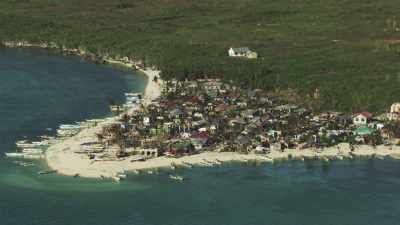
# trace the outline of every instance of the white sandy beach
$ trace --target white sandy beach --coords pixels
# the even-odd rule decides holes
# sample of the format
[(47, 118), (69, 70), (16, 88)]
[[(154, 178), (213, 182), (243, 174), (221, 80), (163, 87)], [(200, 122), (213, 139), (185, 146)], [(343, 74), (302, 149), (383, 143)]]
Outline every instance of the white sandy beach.
[[(161, 90), (162, 80), (161, 80), (159, 75), (160, 73), (160, 71), (149, 69), (140, 69), (140, 71), (147, 75), (148, 79), (148, 82), (145, 88), (144, 93), (144, 105), (146, 105), (150, 104), (152, 100), (158, 98), (161, 94)], [(157, 77), (157, 82), (154, 82), (154, 78)]]
[(92, 177), (94, 178), (102, 176), (107, 177), (112, 177), (116, 174), (126, 171), (154, 169), (159, 168), (169, 168), (173, 165), (185, 167), (190, 165), (207, 166), (218, 164), (231, 161), (246, 162), (250, 161), (265, 162), (272, 162), (281, 160), (296, 159), (300, 160), (317, 158), (325, 160), (330, 160), (351, 158), (359, 156), (373, 156), (377, 158), (382, 158), (386, 156), (391, 156), (394, 158), (400, 158), (400, 147), (393, 147), (379, 146), (375, 149), (369, 146), (358, 146), (352, 154), (347, 144), (343, 144), (329, 148), (325, 148), (322, 152), (318, 152), (314, 149), (289, 149), (284, 152), (274, 151), (268, 154), (259, 155), (257, 154), (242, 154), (231, 152), (205, 152), (198, 154), (176, 158), (161, 157), (155, 158), (142, 162), (131, 162), (133, 157), (129, 157), (121, 161), (102, 161), (94, 162), (86, 156), (73, 153), (74, 150), (79, 150), (80, 140), (85, 140), (92, 135), (97, 128), (93, 128), (82, 132), (76, 137), (70, 139), (51, 147), (47, 154), (47, 160), (50, 167), (57, 170), (60, 174), (71, 175), (78, 174), (83, 177)]
[(84, 130), (74, 137), (65, 140), (49, 148), (47, 152), (47, 161), (50, 168), (58, 171), (58, 173), (66, 175), (73, 175), (78, 174), (83, 177), (88, 177), (97, 178), (102, 176), (107, 177), (112, 177), (119, 173), (132, 170), (141, 170), (171, 167), (171, 165), (184, 166), (193, 165), (208, 166), (211, 164), (218, 164), (222, 162), (234, 161), (245, 162), (249, 161), (270, 162), (281, 160), (295, 159), (302, 160), (306, 158), (316, 158), (328, 160), (351, 158), (357, 156), (374, 156), (378, 158), (389, 156), (396, 158), (400, 158), (400, 147), (395, 146), (391, 147), (383, 146), (379, 146), (375, 149), (370, 146), (356, 146), (355, 151), (351, 153), (348, 144), (341, 144), (335, 147), (325, 148), (321, 153), (313, 149), (289, 149), (284, 152), (274, 151), (268, 154), (259, 155), (255, 154), (242, 154), (231, 152), (205, 152), (198, 154), (176, 158), (160, 157), (141, 162), (131, 162), (133, 157), (126, 158), (122, 161), (92, 161), (85, 155), (73, 153), (81, 149), (80, 143), (90, 140), (95, 140), (95, 133), (100, 131), (101, 125)]
[[(126, 63), (112, 59), (108, 58), (105, 58), (104, 61), (110, 64), (116, 64), (124, 67), (131, 68), (135, 68), (137, 69), (146, 75), (148, 79), (148, 83), (147, 84), (144, 91), (144, 102), (142, 102), (146, 105), (150, 104), (152, 100), (158, 98), (161, 94), (161, 89), (162, 81), (160, 78), (160, 71), (151, 69), (149, 68), (143, 68), (145, 69), (138, 68), (132, 63)], [(153, 81), (156, 76), (158, 78), (157, 83)]]
[[(51, 168), (58, 171), (58, 173), (66, 175), (72, 175), (79, 174), (84, 177), (98, 177), (102, 175), (105, 177), (112, 177), (118, 172), (126, 170), (126, 163), (120, 161), (108, 162), (94, 162), (85, 155), (74, 153), (81, 149), (81, 143), (88, 141), (96, 141), (96, 133), (100, 133), (103, 126), (108, 123), (115, 121), (118, 117), (110, 117), (104, 122), (100, 123), (94, 127), (82, 130), (78, 135), (71, 137), (49, 147), (46, 153), (46, 159), (49, 166)], [(147, 76), (148, 80), (143, 95), (144, 95), (143, 104), (146, 105), (150, 104), (152, 100), (158, 98), (161, 93), (162, 80), (158, 78), (157, 82), (154, 82), (154, 78), (159, 77), (160, 71), (144, 68), (146, 69), (138, 69)], [(106, 62), (113, 64), (119, 64), (128, 68), (134, 68), (133, 64), (107, 59)]]

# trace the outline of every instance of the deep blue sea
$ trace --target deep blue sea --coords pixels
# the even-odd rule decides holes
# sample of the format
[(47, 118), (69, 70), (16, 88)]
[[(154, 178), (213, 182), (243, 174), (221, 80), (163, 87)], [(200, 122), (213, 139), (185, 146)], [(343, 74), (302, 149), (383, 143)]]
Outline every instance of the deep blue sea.
[[(0, 160), (0, 225), (221, 225), (394, 225), (400, 223), (400, 161), (390, 160), (361, 160), (337, 161), (326, 164), (317, 161), (299, 162), (285, 162), (255, 166), (233, 163), (212, 168), (197, 168), (174, 171), (189, 179), (178, 184), (168, 178), (169, 171), (160, 171), (154, 175), (129, 175), (127, 180), (118, 184), (98, 180), (66, 177), (54, 174), (45, 176), (36, 173), (47, 166), (42, 161), (35, 161), (35, 167), (21, 167), (1, 155)], [(76, 57), (61, 55), (38, 49), (0, 49), (0, 153), (14, 150), (15, 139), (30, 138), (49, 133), (46, 128), (55, 128), (61, 123), (69, 123), (108, 115), (107, 100), (123, 101), (125, 91), (142, 91), (146, 81), (146, 77), (131, 72), (85, 62)]]

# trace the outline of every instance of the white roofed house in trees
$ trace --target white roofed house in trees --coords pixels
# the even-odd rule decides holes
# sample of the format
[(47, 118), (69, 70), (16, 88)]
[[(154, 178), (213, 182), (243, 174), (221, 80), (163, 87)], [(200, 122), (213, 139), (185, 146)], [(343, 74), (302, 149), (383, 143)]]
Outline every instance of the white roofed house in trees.
[(252, 51), (247, 47), (242, 47), (236, 48), (230, 47), (228, 51), (228, 55), (231, 57), (239, 57), (252, 59), (256, 59), (258, 56), (258, 54), (256, 52)]
[(353, 115), (353, 124), (357, 126), (365, 126), (370, 122), (373, 117), (372, 113), (366, 112), (360, 112), (362, 113), (357, 113)]

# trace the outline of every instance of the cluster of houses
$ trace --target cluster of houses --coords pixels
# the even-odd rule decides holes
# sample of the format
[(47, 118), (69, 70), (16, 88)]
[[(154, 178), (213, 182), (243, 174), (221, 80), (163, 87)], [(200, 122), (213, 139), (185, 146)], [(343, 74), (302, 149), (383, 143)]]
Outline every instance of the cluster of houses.
[(398, 120), (400, 113), (400, 103), (393, 104), (389, 115), (374, 117), (371, 113), (363, 112), (352, 115), (336, 112), (326, 112), (316, 114), (305, 108), (282, 101), (279, 97), (268, 94), (261, 90), (244, 90), (222, 82), (217, 79), (200, 79), (195, 81), (175, 82), (166, 82), (162, 96), (146, 106), (141, 105), (138, 110), (128, 113), (119, 114), (119, 121), (103, 127), (102, 132), (98, 134), (98, 142), (110, 149), (116, 149), (116, 157), (123, 157), (131, 155), (137, 155), (146, 158), (164, 155), (175, 157), (206, 151), (228, 151), (265, 154), (272, 150), (283, 151), (288, 148), (307, 148), (314, 147), (319, 148), (328, 147), (343, 142), (354, 144), (368, 144), (372, 145), (389, 144), (395, 140), (396, 128), (391, 120)]

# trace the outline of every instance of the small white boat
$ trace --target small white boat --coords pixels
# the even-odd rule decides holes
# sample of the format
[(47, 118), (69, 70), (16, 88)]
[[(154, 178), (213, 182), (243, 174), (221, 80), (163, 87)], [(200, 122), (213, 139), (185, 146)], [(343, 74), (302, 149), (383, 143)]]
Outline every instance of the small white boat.
[(106, 120), (104, 119), (90, 119), (86, 120), (86, 122), (91, 123), (98, 123), (103, 122)]
[(25, 149), (21, 151), (23, 152), (21, 153), (24, 153), (26, 155), (34, 155), (43, 154), (43, 150), (39, 149)]
[(128, 176), (124, 173), (117, 173), (119, 174), (115, 175), (121, 179), (126, 179), (127, 177)]
[(24, 158), (24, 155), (26, 154), (22, 153), (15, 153), (17, 152), (10, 153), (6, 153), (8, 152), (5, 153), (6, 157), (15, 158)]
[(183, 181), (184, 179), (184, 177), (177, 175), (171, 175), (169, 176), (170, 178), (171, 179), (179, 181)]
[(122, 106), (126, 107), (133, 107), (140, 104), (140, 100), (132, 101), (127, 100), (126, 102), (127, 103)]
[(42, 154), (43, 152), (43, 150), (42, 149), (32, 148), (25, 148), (27, 149), (23, 149), (22, 152), (26, 154)]
[(37, 145), (32, 143), (16, 143), (17, 147), (22, 148), (33, 148), (37, 147)]
[(38, 174), (41, 175), (45, 175), (55, 173), (57, 173), (57, 170), (48, 170), (44, 171), (39, 171)]
[(57, 130), (57, 134), (62, 137), (71, 136), (72, 136), (78, 133), (80, 131), (76, 130), (72, 130), (73, 129), (69, 130)]
[(139, 100), (139, 97), (135, 96), (128, 96), (127, 95), (126, 100), (131, 101), (135, 101)]
[(112, 177), (110, 178), (116, 182), (120, 182), (121, 180), (121, 178), (117, 176)]
[(16, 158), (33, 159), (40, 159), (44, 157), (44, 155), (42, 154), (35, 154), (23, 153), (16, 152), (12, 153), (5, 153), (6, 157), (11, 158)]
[(216, 165), (222, 165), (222, 162), (220, 162), (216, 160), (217, 161), (212, 162)]
[(18, 161), (13, 161), (13, 163), (17, 164), (17, 165), (26, 167), (29, 166), (34, 166), (34, 163), (30, 162)]
[(142, 94), (143, 93), (125, 93), (125, 96), (128, 97), (134, 97), (141, 98)]
[(31, 155), (33, 154), (24, 154), (23, 158), (28, 159), (40, 159), (44, 158), (44, 155), (42, 154), (37, 154)]
[(64, 130), (73, 130), (80, 129), (80, 127), (81, 126), (77, 125), (63, 124), (59, 126), (59, 129)]
[(16, 142), (17, 146), (19, 144), (25, 144), (29, 141), (27, 140), (21, 140)]
[(128, 109), (137, 105), (133, 103), (125, 103), (127, 104), (123, 104), (123, 107), (126, 109)]
[(37, 146), (47, 146), (48, 145), (48, 141), (44, 140), (43, 141), (33, 142), (31, 143)]
[(94, 151), (101, 151), (105, 149), (105, 147), (101, 145), (97, 144), (95, 145), (84, 145), (83, 144), (82, 149), (89, 151), (91, 150)]
[(122, 111), (122, 106), (118, 105), (111, 105), (110, 108), (110, 110), (114, 112), (115, 111)]
[(34, 166), (34, 163), (31, 163), (24, 162), (20, 163), (20, 165), (26, 167), (30, 166)]
[(43, 136), (38, 136), (42, 139), (45, 140), (49, 140), (54, 139), (54, 137), (46, 135), (41, 135)]

